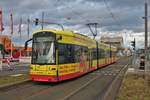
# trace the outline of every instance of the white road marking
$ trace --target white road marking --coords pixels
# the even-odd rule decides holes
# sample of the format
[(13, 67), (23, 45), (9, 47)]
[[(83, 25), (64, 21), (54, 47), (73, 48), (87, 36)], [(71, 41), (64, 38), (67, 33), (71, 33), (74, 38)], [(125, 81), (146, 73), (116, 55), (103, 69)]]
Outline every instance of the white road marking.
[(9, 75), (13, 77), (22, 76), (24, 74), (16, 74), (12, 75)]

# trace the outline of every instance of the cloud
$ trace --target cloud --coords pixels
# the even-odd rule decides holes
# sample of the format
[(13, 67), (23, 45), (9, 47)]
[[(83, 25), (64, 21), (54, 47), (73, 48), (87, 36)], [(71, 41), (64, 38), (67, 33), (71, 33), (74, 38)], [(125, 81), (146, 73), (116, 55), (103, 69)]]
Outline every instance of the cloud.
[[(111, 11), (110, 12), (103, 0), (74, 0), (43, 0), (41, 3), (41, 0), (23, 0), (19, 1), (17, 0), (13, 0), (9, 1), (5, 0), (0, 5), (4, 10), (6, 22), (7, 23), (4, 24), (9, 25), (10, 20), (9, 15), (11, 9), (14, 15), (14, 24), (18, 24), (18, 18), (22, 16), (25, 19), (29, 16), (33, 19), (37, 17), (37, 18), (41, 18), (41, 14), (43, 10), (45, 13), (45, 19), (51, 22), (54, 22), (61, 23), (69, 25), (76, 24), (85, 24), (89, 22), (97, 22), (101, 24), (101, 28), (103, 25), (109, 31), (114, 31), (112, 30), (117, 28), (110, 28), (110, 26), (114, 27), (118, 26), (119, 30), (121, 30), (125, 27), (129, 27), (132, 29), (132, 26), (138, 25), (140, 24), (141, 26), (141, 19), (139, 18), (142, 18), (144, 13), (143, 10), (143, 1), (139, 0), (129, 0), (123, 0), (125, 1), (119, 0), (105, 0)], [(113, 13), (116, 20), (113, 19), (111, 14), (109, 13), (111, 12)], [(133, 27), (133, 30), (137, 31), (139, 31), (137, 28), (137, 30)], [(120, 25), (124, 27), (119, 27)]]
[[(29, 16), (32, 22), (31, 25), (31, 30), (30, 28), (31, 33), (36, 30), (40, 28), (40, 26), (35, 26), (33, 21), (36, 17), (37, 18), (41, 19), (42, 13), (43, 11), (44, 13), (44, 20), (49, 22), (63, 24), (66, 30), (72, 30), (74, 31), (83, 33), (87, 35), (91, 36), (91, 34), (89, 30), (85, 24), (95, 22), (99, 24), (98, 26), (98, 30), (99, 34), (106, 33), (114, 33), (115, 36), (117, 34), (115, 33), (123, 32), (123, 30), (126, 30), (126, 34), (127, 33), (131, 31), (133, 32), (130, 34), (138, 33), (142, 33), (144, 30), (144, 21), (142, 18), (144, 15), (144, 0), (41, 0), (0, 0), (0, 6), (3, 10), (4, 25), (5, 29), (4, 34), (9, 34), (10, 32), (10, 12), (14, 13), (13, 14), (14, 22), (14, 26), (17, 34), (19, 20), (22, 16), (23, 20), (24, 27), (22, 27), (22, 33), (26, 34), (27, 23), (27, 19)], [(60, 27), (56, 25), (47, 25), (49, 24), (45, 25), (44, 24), (45, 28), (51, 28), (60, 29)], [(14, 38), (19, 36), (16, 34), (14, 34)], [(26, 38), (28, 36), (24, 35), (22, 35)], [(148, 4), (150, 5), (150, 3), (148, 0)], [(150, 11), (150, 6), (149, 9)]]

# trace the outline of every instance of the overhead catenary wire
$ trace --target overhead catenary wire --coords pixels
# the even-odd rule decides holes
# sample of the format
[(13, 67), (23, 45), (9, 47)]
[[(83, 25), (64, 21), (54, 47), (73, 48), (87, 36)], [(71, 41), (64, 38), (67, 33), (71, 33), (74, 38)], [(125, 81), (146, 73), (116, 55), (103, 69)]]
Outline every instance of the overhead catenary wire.
[(113, 12), (112, 12), (110, 7), (109, 6), (107, 2), (107, 0), (103, 0), (106, 7), (112, 18), (120, 27), (121, 25), (118, 21), (116, 17)]
[[(92, 25), (94, 25), (95, 29), (95, 32), (92, 28), (92, 27), (90, 23), (85, 24), (87, 25), (90, 30), (90, 31), (94, 37), (94, 39), (97, 34), (97, 24), (93, 24)], [(67, 6), (68, 10), (69, 8), (73, 14), (77, 15), (81, 18), (82, 18), (81, 14), (75, 11), (69, 6)], [(73, 19), (70, 17), (65, 18), (68, 20)], [(61, 2), (58, 0), (57, 1), (56, 3)], [(88, 36), (89, 36), (89, 34), (85, 34)], [(87, 19), (86, 21), (88, 21)], [(58, 4), (57, 5), (58, 7)]]

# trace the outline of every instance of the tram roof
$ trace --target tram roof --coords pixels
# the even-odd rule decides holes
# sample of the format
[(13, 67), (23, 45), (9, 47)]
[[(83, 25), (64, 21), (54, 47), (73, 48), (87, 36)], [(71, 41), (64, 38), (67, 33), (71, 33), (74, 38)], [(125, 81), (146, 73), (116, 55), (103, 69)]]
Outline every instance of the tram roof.
[(75, 37), (84, 39), (89, 40), (93, 41), (91, 42), (96, 42), (96, 41), (85, 35), (78, 33), (72, 32), (74, 31), (61, 30), (55, 30), (49, 29), (51, 30), (40, 30), (33, 33), (36, 34), (36, 33), (45, 31), (48, 32), (52, 32), (57, 35), (63, 35)]
[[(51, 32), (57, 35), (63, 35), (73, 37), (84, 39), (84, 40), (89, 41), (95, 43), (96, 43), (96, 41), (85, 35), (79, 33), (71, 32), (73, 31), (62, 30), (58, 30), (48, 29), (50, 30), (46, 29), (48, 30), (43, 29), (45, 30), (40, 30), (33, 33), (35, 34), (39, 32), (43, 32), (43, 31), (47, 32)], [(110, 46), (108, 44), (100, 43), (99, 42), (99, 46), (104, 49), (108, 50)], [(116, 50), (116, 47), (112, 46), (111, 45), (112, 50)]]

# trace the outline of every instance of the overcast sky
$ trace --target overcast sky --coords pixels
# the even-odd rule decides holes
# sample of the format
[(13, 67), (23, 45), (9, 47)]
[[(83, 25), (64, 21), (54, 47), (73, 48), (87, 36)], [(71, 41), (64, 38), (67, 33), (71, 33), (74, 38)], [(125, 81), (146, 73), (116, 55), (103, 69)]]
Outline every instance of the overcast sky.
[[(62, 24), (66, 30), (70, 30), (86, 34), (87, 35), (91, 35), (89, 28), (85, 25), (88, 23), (98, 23), (98, 38), (102, 36), (108, 35), (115, 36), (123, 36), (124, 38), (125, 46), (129, 48), (130, 42), (135, 37), (137, 41), (138, 45), (138, 47), (142, 47), (144, 42), (143, 43), (144, 37), (144, 21), (142, 18), (144, 15), (144, 0), (0, 0), (0, 8), (2, 8), (3, 12), (3, 17), (4, 27), (5, 29), (3, 33), (4, 34), (10, 35), (10, 12), (14, 13), (13, 14), (14, 24), (14, 33), (13, 37), (14, 39), (14, 43), (15, 43), (19, 44), (16, 42), (20, 41), (18, 32), (18, 28), (19, 20), (22, 16), (23, 20), (22, 31), (22, 39), (27, 39), (27, 25), (26, 25), (28, 16), (32, 21), (36, 18), (40, 18), (41, 20), (42, 12), (44, 12), (44, 15), (45, 21)], [(34, 23), (31, 23), (30, 28), (30, 37), (32, 36), (32, 32), (36, 30), (41, 28), (41, 26), (35, 26)], [(45, 28), (49, 28), (60, 29), (60, 27), (55, 25), (45, 25)], [(149, 5), (150, 5), (150, 2), (147, 0)], [(150, 15), (147, 17), (150, 18)]]

